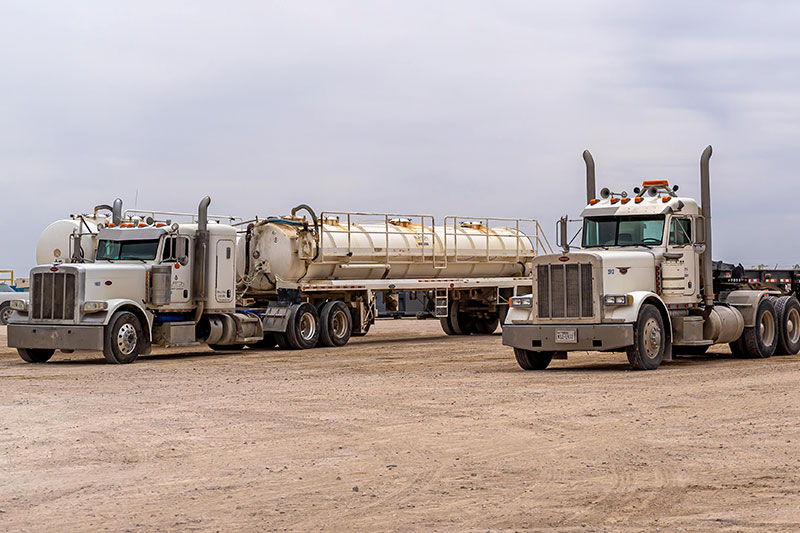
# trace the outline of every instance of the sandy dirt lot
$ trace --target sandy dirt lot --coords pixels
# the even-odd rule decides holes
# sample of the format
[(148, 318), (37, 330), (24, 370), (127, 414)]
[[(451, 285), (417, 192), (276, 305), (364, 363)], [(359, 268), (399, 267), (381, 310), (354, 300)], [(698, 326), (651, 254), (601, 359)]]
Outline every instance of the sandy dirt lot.
[(131, 365), (106, 365), (100, 354), (57, 354), (48, 365), (27, 365), (5, 344), (5, 328), (0, 329), (0, 528), (7, 531), (148, 530), (512, 530), (557, 528), (571, 531), (636, 530), (797, 531), (800, 524), (800, 356), (757, 360), (734, 360), (725, 349), (707, 356), (666, 363), (656, 372), (630, 372), (624, 354), (578, 354), (542, 372), (522, 372), (499, 337), (446, 338), (435, 321), (381, 321), (368, 336), (339, 349), (214, 353), (207, 349), (162, 350)]

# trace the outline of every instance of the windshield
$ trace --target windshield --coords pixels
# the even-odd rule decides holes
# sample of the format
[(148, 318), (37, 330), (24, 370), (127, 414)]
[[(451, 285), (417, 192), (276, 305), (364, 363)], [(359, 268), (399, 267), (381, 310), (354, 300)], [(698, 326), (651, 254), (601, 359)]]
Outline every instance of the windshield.
[(0, 284), (0, 292), (15, 292), (10, 286), (4, 283), (2, 284)]
[(158, 238), (151, 240), (137, 240), (123, 241), (101, 240), (99, 242), (96, 258), (98, 260), (151, 260), (155, 259), (157, 253), (159, 242)]
[(662, 243), (665, 220), (664, 215), (658, 216), (634, 216), (612, 217), (588, 217), (584, 219), (583, 242), (583, 248), (613, 246), (658, 245)]

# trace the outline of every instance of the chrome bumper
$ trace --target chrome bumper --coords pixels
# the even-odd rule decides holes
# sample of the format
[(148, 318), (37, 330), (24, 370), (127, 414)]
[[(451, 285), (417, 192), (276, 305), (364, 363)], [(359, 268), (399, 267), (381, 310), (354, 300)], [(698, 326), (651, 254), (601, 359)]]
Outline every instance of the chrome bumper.
[[(603, 351), (623, 348), (633, 345), (633, 324), (548, 325), (544, 326), (523, 324), (509, 325), (503, 325), (502, 337), (504, 345), (534, 351)], [(556, 342), (557, 331), (574, 331), (575, 342)]]
[(56, 349), (71, 350), (102, 350), (104, 341), (104, 329), (103, 325), (89, 326), (67, 325), (43, 325), (15, 324), (8, 324), (7, 333), (8, 347), (25, 348)]

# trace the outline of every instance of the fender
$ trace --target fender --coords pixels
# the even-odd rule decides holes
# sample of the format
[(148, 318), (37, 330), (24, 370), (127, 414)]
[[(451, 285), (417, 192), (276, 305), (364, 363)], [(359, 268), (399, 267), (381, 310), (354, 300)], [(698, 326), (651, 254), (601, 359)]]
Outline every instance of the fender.
[(671, 319), (666, 306), (660, 296), (653, 292), (647, 291), (635, 291), (628, 293), (633, 300), (631, 305), (614, 307), (609, 306), (605, 307), (604, 319), (615, 322), (634, 323), (637, 321), (641, 308), (644, 303), (649, 303), (655, 305), (661, 313), (668, 331), (672, 330)]
[(740, 312), (743, 318), (745, 327), (754, 327), (756, 313), (760, 299), (768, 294), (764, 291), (754, 290), (735, 290), (728, 295), (724, 302), (735, 309)]
[(153, 324), (154, 317), (152, 313), (145, 308), (141, 304), (129, 299), (107, 299), (108, 306), (108, 310), (105, 314), (103, 325), (108, 325), (112, 317), (116, 311), (123, 307), (133, 307), (137, 311), (133, 314), (138, 314), (140, 318), (145, 318), (147, 325), (146, 332), (149, 337)]

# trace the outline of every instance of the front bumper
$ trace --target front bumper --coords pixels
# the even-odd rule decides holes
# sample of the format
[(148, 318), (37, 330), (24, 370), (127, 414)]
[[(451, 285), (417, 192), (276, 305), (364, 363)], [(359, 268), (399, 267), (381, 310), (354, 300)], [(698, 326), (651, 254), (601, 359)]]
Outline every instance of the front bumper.
[[(603, 351), (623, 348), (633, 345), (633, 324), (627, 324), (537, 325), (519, 324), (513, 325), (509, 324), (503, 326), (502, 336), (504, 345), (534, 351)], [(574, 331), (575, 342), (556, 342), (557, 331)]]
[(75, 350), (102, 350), (104, 342), (104, 329), (103, 325), (91, 326), (69, 325), (45, 325), (15, 324), (8, 324), (7, 335), (8, 347), (25, 348)]

